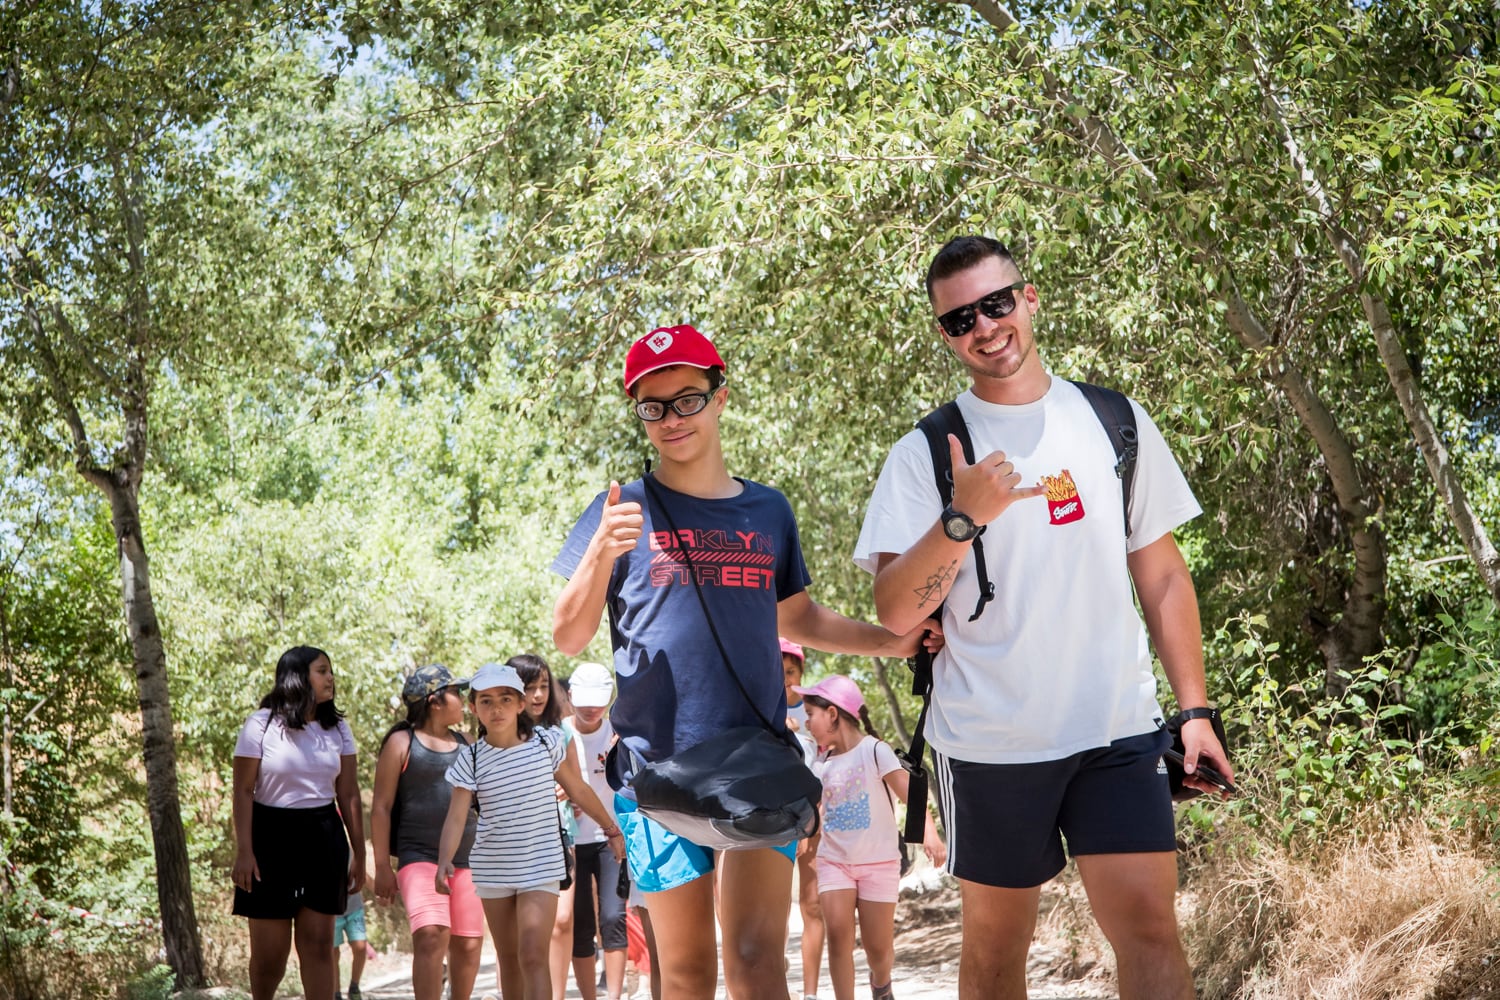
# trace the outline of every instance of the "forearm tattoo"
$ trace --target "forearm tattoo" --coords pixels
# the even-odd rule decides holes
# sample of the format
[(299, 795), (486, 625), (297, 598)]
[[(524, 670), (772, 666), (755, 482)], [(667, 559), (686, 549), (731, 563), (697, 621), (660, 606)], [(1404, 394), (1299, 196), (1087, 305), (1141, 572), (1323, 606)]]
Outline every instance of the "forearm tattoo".
[(918, 608), (923, 609), (933, 604), (941, 603), (944, 598), (946, 590), (954, 578), (959, 561), (955, 560), (946, 566), (940, 569), (928, 578), (921, 587), (916, 588), (914, 592), (918, 598)]

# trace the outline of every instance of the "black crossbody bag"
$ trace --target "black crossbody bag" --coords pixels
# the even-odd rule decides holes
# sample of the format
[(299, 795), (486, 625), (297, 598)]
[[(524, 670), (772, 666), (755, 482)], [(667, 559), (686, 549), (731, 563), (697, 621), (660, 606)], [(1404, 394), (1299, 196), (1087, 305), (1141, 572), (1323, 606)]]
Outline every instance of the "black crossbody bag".
[[(735, 669), (714, 623), (686, 547), (681, 555), (723, 664), (761, 724), (730, 728), (666, 759), (649, 764), (619, 740), (611, 750), (606, 772), (613, 788), (628, 783), (635, 796), (640, 812), (679, 836), (709, 849), (726, 850), (777, 847), (814, 836), (818, 830), (822, 784), (807, 767), (800, 746), (791, 732), (778, 733), (752, 699)], [(648, 473), (641, 481), (674, 536), (676, 528)], [(629, 762), (629, 773), (622, 773), (621, 765)]]

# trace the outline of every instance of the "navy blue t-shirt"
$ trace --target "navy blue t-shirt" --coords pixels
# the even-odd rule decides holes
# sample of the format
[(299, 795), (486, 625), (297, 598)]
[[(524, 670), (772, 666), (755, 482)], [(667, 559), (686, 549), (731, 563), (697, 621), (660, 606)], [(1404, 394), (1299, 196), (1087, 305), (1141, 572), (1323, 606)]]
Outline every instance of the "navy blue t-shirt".
[[(791, 505), (779, 491), (744, 479), (740, 495), (725, 499), (705, 499), (678, 493), (653, 480), (654, 496), (637, 480), (621, 487), (621, 500), (641, 502), (645, 524), (636, 548), (615, 560), (606, 597), (618, 693), (609, 717), (621, 739), (650, 761), (663, 759), (729, 727), (761, 723), (726, 669), (689, 577), (681, 550), (687, 548), (711, 617), (738, 676), (766, 719), (780, 731), (785, 729), (786, 705), (777, 626), (777, 603), (804, 590), (809, 582)], [(605, 497), (601, 492), (577, 521), (551, 569), (571, 578), (598, 526)], [(675, 536), (656, 505), (667, 503)]]

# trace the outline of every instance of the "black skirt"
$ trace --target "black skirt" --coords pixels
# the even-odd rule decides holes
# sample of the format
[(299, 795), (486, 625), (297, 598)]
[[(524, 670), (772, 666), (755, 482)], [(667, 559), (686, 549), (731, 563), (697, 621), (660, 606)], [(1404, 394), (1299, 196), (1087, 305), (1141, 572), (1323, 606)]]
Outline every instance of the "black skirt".
[(269, 806), (254, 802), (252, 814), (252, 845), (260, 875), (249, 893), (236, 886), (232, 914), (257, 919), (292, 919), (303, 909), (337, 916), (344, 912), (347, 902), (349, 843), (337, 810), (333, 804), (305, 809), (289, 809)]

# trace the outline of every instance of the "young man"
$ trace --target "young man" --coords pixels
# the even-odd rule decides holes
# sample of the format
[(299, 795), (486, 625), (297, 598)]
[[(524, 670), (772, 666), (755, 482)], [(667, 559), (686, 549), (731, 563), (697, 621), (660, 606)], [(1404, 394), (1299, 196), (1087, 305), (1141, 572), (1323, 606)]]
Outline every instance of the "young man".
[[(1154, 423), (1136, 404), (1139, 446), (1128, 543), (1114, 451), (1103, 425), (1076, 386), (1049, 374), (1038, 355), (1032, 324), (1040, 299), (1002, 243), (983, 237), (961, 237), (942, 247), (928, 268), (927, 287), (941, 339), (970, 373), (971, 387), (957, 401), (973, 441), (976, 462), (971, 466), (950, 434), (953, 503), (942, 510), (929, 449), (920, 429), (899, 440), (881, 471), (854, 557), (874, 575), (880, 622), (900, 632), (916, 627), (944, 601), (944, 648), (935, 661), (933, 702), (926, 734), (934, 749), (950, 852), (948, 868), (962, 883), (963, 935), (959, 984), (961, 998), (1024, 998), (1026, 961), (1042, 885), (1063, 868), (1063, 838), (1078, 867), (1095, 917), (1116, 954), (1121, 999), (1184, 1000), (1195, 994), (1175, 922), (1176, 857), (1172, 807), (1161, 752), (1169, 744), (1159, 719), (1148, 634), (1179, 704), (1200, 717), (1183, 725), (1188, 784), (1208, 792), (1213, 787), (1190, 775), (1200, 758), (1229, 776), (1229, 764), (1212, 731), (1204, 680), (1199, 616), (1192, 581), (1171, 531), (1201, 511)], [(978, 595), (972, 541), (980, 528), (994, 600), (971, 622)], [(1144, 628), (1132, 601), (1132, 584), (1145, 617)]]
[[(713, 344), (689, 325), (654, 330), (633, 345), (626, 356), (624, 385), (660, 463), (650, 482), (611, 483), (576, 523), (552, 568), (568, 579), (555, 605), (553, 638), (560, 651), (577, 656), (591, 640), (607, 607), (618, 689), (611, 717), (621, 741), (652, 762), (668, 757), (732, 726), (759, 724), (758, 716), (727, 671), (678, 548), (688, 549), (704, 602), (759, 715), (783, 727), (787, 714), (777, 634), (829, 651), (902, 657), (915, 651), (921, 631), (902, 637), (834, 613), (810, 600), (795, 519), (786, 498), (774, 489), (729, 475), (724, 461), (718, 425), (727, 402), (723, 361)], [(717, 977), (713, 878), (703, 878), (720, 865), (725, 976), (731, 995), (743, 998), (785, 996), (784, 954), (794, 846), (715, 853), (676, 836), (637, 813), (627, 793), (614, 801), (629, 847), (630, 871), (647, 896), (668, 1000), (711, 1000)]]

